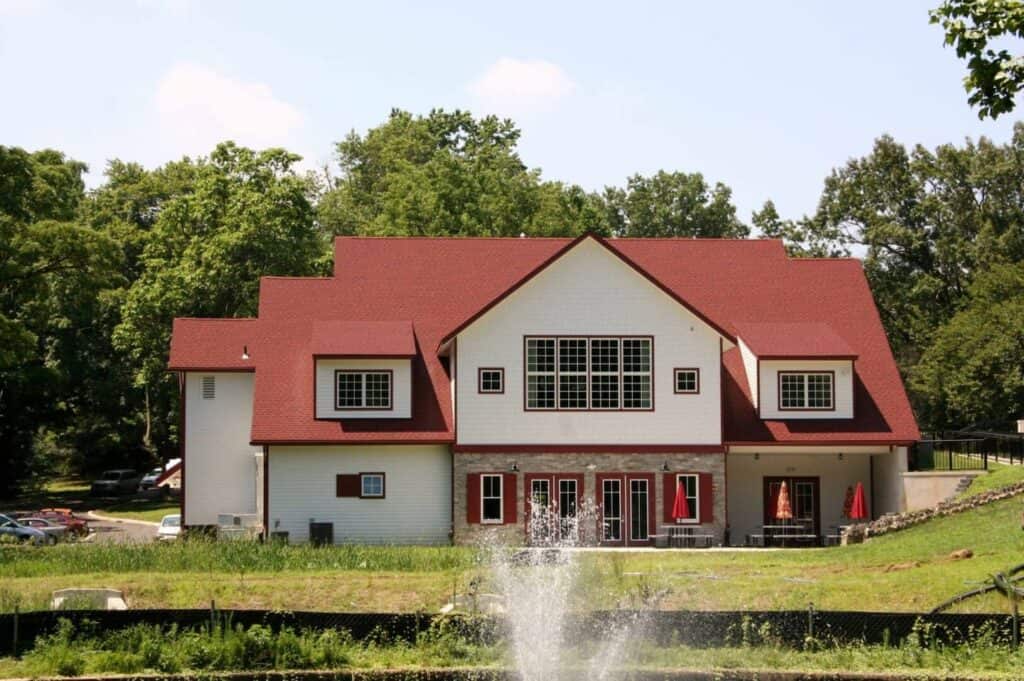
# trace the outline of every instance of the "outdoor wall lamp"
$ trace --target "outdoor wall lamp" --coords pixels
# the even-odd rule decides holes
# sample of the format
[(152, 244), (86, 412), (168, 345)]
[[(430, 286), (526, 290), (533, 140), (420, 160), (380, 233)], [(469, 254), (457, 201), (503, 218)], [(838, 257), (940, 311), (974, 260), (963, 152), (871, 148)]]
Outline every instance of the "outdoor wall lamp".
[(754, 459), (755, 461), (759, 461), (760, 459), (760, 454), (758, 453), (754, 453)]
[(839, 454), (838, 452), (838, 459), (839, 461), (843, 461), (844, 459), (844, 455), (841, 451)]
[(244, 345), (243, 347), (242, 360), (248, 360), (250, 357), (248, 353), (247, 346), (248, 345)]
[(517, 462), (513, 462), (511, 467), (511, 471), (513, 472), (517, 472), (519, 471), (519, 467)]
[(665, 460), (662, 466), (661, 470), (664, 472), (669, 472), (670, 470), (669, 461)]

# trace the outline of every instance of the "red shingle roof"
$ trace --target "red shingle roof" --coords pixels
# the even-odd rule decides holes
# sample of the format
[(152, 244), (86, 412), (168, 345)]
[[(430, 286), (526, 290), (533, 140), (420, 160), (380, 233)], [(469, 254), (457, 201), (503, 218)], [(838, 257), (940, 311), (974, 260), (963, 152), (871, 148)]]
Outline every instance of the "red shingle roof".
[(315, 321), (313, 325), (312, 354), (321, 357), (411, 357), (417, 355), (412, 324), (407, 321), (390, 322), (352, 321), (329, 320), (331, 321)]
[[(169, 366), (170, 370), (187, 371), (214, 370), (221, 371), (253, 371), (255, 367), (257, 338), (260, 320), (250, 318), (240, 319), (212, 319), (178, 318), (173, 321)], [(249, 359), (242, 358), (247, 352)]]
[(833, 358), (854, 359), (858, 354), (841, 338), (829, 324), (821, 322), (777, 322), (757, 323), (743, 322), (736, 325), (740, 338), (754, 354), (763, 359), (806, 358)]
[[(449, 442), (453, 440), (449, 376), (434, 352), (443, 338), (571, 243), (568, 239), (445, 238), (337, 238), (334, 277), (325, 279), (265, 277), (261, 285), (257, 328), (237, 334), (218, 334), (195, 320), (176, 320), (171, 365), (176, 370), (223, 361), (228, 369), (238, 367), (242, 337), (249, 338), (249, 355), (265, 361), (257, 363), (252, 438), (254, 443), (413, 442)], [(854, 420), (757, 420), (738, 350), (727, 351), (723, 359), (727, 443), (902, 442), (919, 439), (916, 424), (859, 261), (848, 259), (817, 260), (788, 258), (779, 240), (616, 239), (606, 244), (731, 336), (749, 325), (824, 324), (857, 355)], [(410, 324), (418, 350), (413, 362), (413, 418), (318, 421), (313, 419), (313, 353), (319, 346), (314, 327), (335, 320)]]

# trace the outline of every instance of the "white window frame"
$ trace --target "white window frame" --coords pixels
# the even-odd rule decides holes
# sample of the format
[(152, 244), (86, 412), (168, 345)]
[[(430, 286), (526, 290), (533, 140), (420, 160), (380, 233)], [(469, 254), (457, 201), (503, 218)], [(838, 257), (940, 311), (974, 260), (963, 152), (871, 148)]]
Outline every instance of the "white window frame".
[[(523, 407), (526, 411), (655, 411), (655, 345), (653, 335), (593, 336), (567, 335), (563, 336), (529, 336), (524, 336), (523, 364), (524, 384)], [(586, 371), (561, 372), (561, 344), (562, 340), (586, 340), (587, 355), (586, 362)], [(585, 406), (561, 407), (561, 385), (560, 377), (562, 373), (574, 376), (586, 376)], [(649, 398), (647, 406), (625, 406), (625, 377), (640, 376), (648, 378)], [(541, 341), (552, 342), (554, 347), (554, 371), (531, 370), (529, 362), (531, 341), (536, 344)], [(647, 346), (649, 357), (648, 371), (626, 371), (624, 351), (626, 341), (639, 341)], [(594, 406), (594, 377), (613, 376), (617, 382), (617, 406)], [(554, 383), (554, 401), (551, 407), (531, 405), (530, 378), (543, 376), (550, 377)], [(617, 346), (617, 367), (615, 371), (597, 371), (594, 367), (594, 344), (601, 341), (614, 341)]]
[[(385, 477), (383, 473), (360, 473), (360, 498), (385, 498)], [(378, 479), (380, 482), (380, 493), (374, 494), (368, 494), (366, 491), (366, 481), (369, 479)]]
[[(590, 404), (589, 384), (590, 356), (589, 342), (586, 337), (561, 336), (556, 338), (556, 378), (555, 382), (556, 400), (556, 409), (563, 411), (584, 411), (588, 409)], [(569, 376), (580, 377), (584, 378), (583, 389), (583, 406), (562, 406), (561, 376)], [(563, 371), (561, 366), (562, 356), (562, 341), (568, 341), (583, 342), (583, 370)]]
[[(778, 371), (778, 386), (777, 391), (779, 411), (836, 411), (836, 388), (834, 371), (790, 371)], [(784, 377), (798, 376), (802, 378), (802, 400), (800, 406), (784, 406), (783, 395), (783, 383)], [(826, 377), (828, 381), (828, 394), (829, 404), (825, 406), (809, 406), (810, 384), (810, 377)]]
[[(701, 524), (700, 483), (700, 475), (695, 473), (678, 473), (675, 478), (676, 484), (676, 489), (678, 490), (679, 483), (682, 478), (693, 478), (695, 494), (693, 498), (695, 511), (692, 518), (684, 519), (676, 519), (674, 522), (678, 525), (697, 524)], [(684, 483), (684, 494), (687, 486)], [(691, 498), (687, 495), (687, 499)]]
[[(675, 368), (673, 374), (673, 390), (675, 394), (700, 394), (700, 370), (697, 368)], [(693, 375), (694, 389), (679, 389), (679, 381), (680, 375), (688, 374)]]
[[(334, 403), (335, 411), (348, 411), (352, 410), (365, 411), (389, 411), (393, 409), (394, 379), (392, 370), (348, 370), (336, 369), (335, 373), (334, 386)], [(347, 375), (360, 375), (360, 406), (342, 405), (339, 392), (340, 388), (341, 377)], [(367, 399), (368, 385), (367, 376), (385, 376), (387, 380), (387, 405), (367, 406)]]
[[(478, 371), (478, 392), (481, 394), (503, 394), (505, 388), (504, 369), (495, 367), (481, 367)], [(498, 385), (497, 389), (484, 387), (485, 378), (485, 374), (497, 374)]]
[[(620, 542), (624, 540), (622, 538), (623, 512), (624, 507), (622, 478), (614, 478), (602, 478), (601, 492), (603, 520), (602, 525), (602, 541), (611, 542)], [(618, 515), (613, 516), (609, 516), (604, 512), (605, 500), (606, 496), (611, 490), (606, 489), (607, 483), (615, 483), (618, 489), (613, 492), (618, 495)], [(609, 525), (607, 524), (609, 520), (617, 521), (617, 531), (616, 536), (612, 537), (608, 536)]]
[[(501, 474), (480, 474), (480, 520), (481, 524), (504, 524), (504, 476)], [(485, 500), (498, 498), (499, 515), (497, 519), (487, 519), (485, 516)], [(488, 478), (497, 478), (499, 491), (498, 496), (485, 496), (485, 480)]]

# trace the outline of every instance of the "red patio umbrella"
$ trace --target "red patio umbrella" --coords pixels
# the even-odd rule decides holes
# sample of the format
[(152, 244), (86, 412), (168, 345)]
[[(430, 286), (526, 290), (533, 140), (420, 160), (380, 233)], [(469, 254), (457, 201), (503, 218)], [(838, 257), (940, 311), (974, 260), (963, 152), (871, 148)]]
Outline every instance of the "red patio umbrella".
[(868, 516), (866, 506), (863, 484), (858, 482), (855, 489), (850, 511), (849, 516), (851, 520), (865, 520)]
[(685, 520), (691, 518), (682, 480), (678, 480), (677, 487), (672, 512), (672, 516), (673, 520)]
[(776, 503), (775, 518), (778, 520), (789, 520), (793, 518), (793, 515), (786, 482), (782, 480), (777, 497)]

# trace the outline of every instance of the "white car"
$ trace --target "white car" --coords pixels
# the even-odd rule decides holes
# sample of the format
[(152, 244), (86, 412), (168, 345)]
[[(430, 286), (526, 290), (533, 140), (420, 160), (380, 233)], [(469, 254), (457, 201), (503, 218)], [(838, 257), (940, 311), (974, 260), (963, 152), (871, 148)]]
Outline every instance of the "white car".
[(163, 517), (157, 531), (157, 541), (167, 541), (176, 539), (179, 536), (181, 527), (181, 518), (180, 514), (171, 514)]

